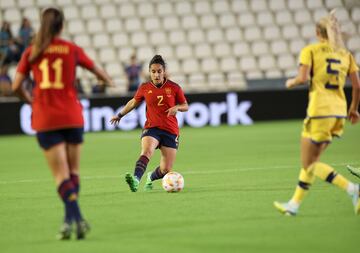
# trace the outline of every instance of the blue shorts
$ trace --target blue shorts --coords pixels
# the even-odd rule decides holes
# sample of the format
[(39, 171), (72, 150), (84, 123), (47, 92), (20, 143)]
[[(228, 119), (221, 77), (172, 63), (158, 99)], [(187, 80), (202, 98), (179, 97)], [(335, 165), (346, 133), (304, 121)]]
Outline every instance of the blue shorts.
[(164, 130), (162, 130), (158, 128), (151, 128), (147, 129), (144, 129), (142, 133), (141, 138), (145, 136), (150, 136), (158, 140), (159, 142), (159, 144), (157, 148), (159, 148), (162, 146), (178, 149), (179, 141), (179, 137), (176, 135), (168, 132)]
[(79, 144), (83, 142), (83, 137), (84, 129), (82, 128), (68, 128), (70, 129), (65, 129), (50, 131), (39, 132), (36, 134), (38, 142), (41, 147), (46, 150), (52, 147), (53, 146), (63, 142), (74, 144)]

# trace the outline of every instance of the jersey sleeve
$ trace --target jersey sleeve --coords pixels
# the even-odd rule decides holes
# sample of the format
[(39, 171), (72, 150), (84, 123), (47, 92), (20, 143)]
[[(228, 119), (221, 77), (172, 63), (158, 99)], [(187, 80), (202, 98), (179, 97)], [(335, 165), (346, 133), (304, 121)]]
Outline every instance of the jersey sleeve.
[(144, 99), (144, 88), (143, 90), (144, 85), (140, 85), (140, 86), (137, 90), (134, 96), (134, 99), (138, 102), (142, 102)]
[(179, 85), (176, 95), (176, 100), (177, 104), (183, 104), (187, 102), (186, 98), (183, 91)]
[(308, 46), (304, 48), (303, 48), (301, 52), (300, 51), (299, 61), (299, 65), (304, 65), (311, 66), (312, 62), (312, 55), (311, 48), (312, 47)]
[(352, 54), (350, 54), (350, 62), (348, 74), (349, 72), (349, 74), (354, 72), (358, 72), (359, 71), (359, 67), (358, 67)]
[(31, 52), (30, 47), (26, 49), (22, 55), (20, 60), (17, 66), (17, 72), (21, 73), (25, 75), (28, 75), (31, 69), (31, 64), (30, 66), (29, 59), (28, 61)]
[(76, 53), (77, 57), (77, 64), (87, 69), (93, 69), (95, 65), (93, 61), (89, 58), (82, 48), (75, 46)]

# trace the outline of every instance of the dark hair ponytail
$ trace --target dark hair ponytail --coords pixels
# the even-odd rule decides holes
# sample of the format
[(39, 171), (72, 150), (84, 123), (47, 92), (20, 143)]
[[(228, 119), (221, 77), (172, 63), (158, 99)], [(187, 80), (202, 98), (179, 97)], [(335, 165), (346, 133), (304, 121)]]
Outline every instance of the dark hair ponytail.
[(164, 60), (161, 55), (155, 55), (151, 60), (149, 64), (149, 70), (152, 64), (159, 64), (163, 66), (163, 67), (165, 71), (166, 65), (166, 64)]
[(63, 27), (64, 20), (64, 16), (61, 10), (54, 7), (50, 7), (45, 9), (41, 12), (41, 21), (40, 28), (34, 39), (32, 51), (28, 62), (32, 63), (38, 58), (49, 45), (54, 37), (60, 33)]

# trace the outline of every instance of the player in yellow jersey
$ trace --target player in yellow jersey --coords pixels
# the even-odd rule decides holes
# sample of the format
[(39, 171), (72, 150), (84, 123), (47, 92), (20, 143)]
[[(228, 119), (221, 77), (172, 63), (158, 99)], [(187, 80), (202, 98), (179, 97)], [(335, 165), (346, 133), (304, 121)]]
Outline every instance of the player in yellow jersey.
[[(359, 69), (355, 62), (351, 53), (345, 48), (340, 31), (340, 27), (333, 11), (328, 16), (321, 19), (316, 25), (316, 34), (319, 42), (307, 46), (301, 51), (299, 59), (300, 64), (297, 76), (286, 81), (286, 88), (292, 88), (310, 80), (309, 95), (309, 102), (307, 110), (307, 116), (304, 122), (301, 140), (301, 151), (302, 169), (300, 170), (299, 181), (292, 198), (287, 203), (274, 202), (274, 206), (282, 213), (288, 215), (296, 215), (302, 201), (316, 177), (339, 187), (347, 192), (353, 200), (354, 209), (356, 214), (360, 214), (359, 185), (351, 182), (338, 173), (330, 166), (324, 163), (320, 162), (320, 157), (334, 136), (341, 137), (346, 117), (353, 124), (357, 123), (360, 118), (358, 110), (360, 97), (360, 83), (358, 73)], [(345, 84), (347, 76), (349, 76), (352, 84), (352, 101), (348, 111), (343, 88)]]

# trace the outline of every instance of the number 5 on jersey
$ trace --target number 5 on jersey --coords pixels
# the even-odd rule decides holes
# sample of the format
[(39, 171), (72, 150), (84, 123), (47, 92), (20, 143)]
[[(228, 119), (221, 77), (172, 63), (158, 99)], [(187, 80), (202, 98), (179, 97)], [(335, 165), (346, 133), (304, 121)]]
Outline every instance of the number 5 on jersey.
[[(63, 66), (63, 61), (61, 58), (57, 58), (49, 67), (49, 60), (45, 58), (44, 58), (39, 65), (39, 69), (41, 70), (42, 74), (42, 80), (40, 84), (39, 85), (40, 89), (63, 89), (64, 87), (64, 83), (62, 82)], [(54, 74), (55, 79), (52, 83), (50, 80), (49, 74), (51, 70), (53, 70), (55, 74), (55, 76)]]

